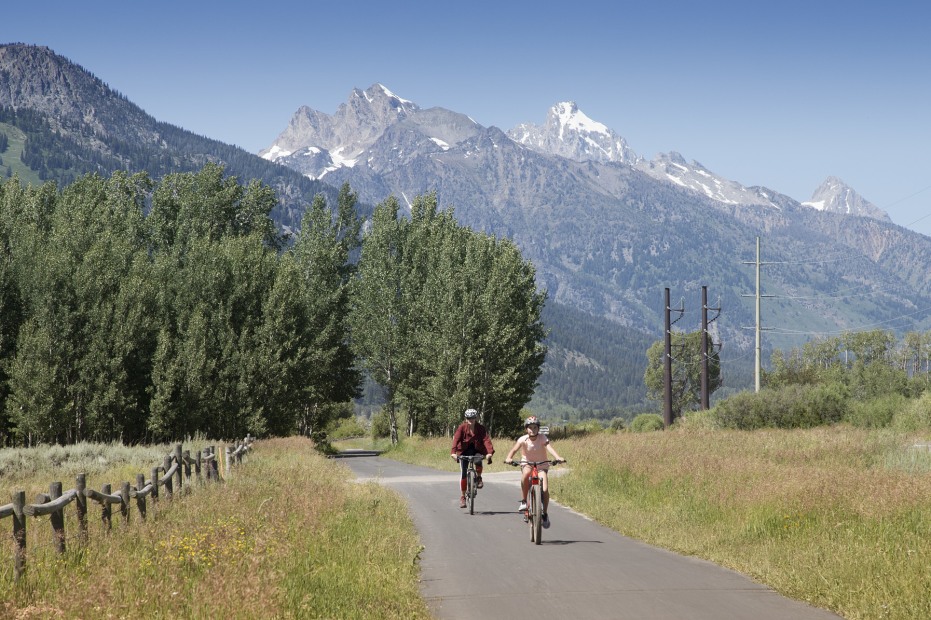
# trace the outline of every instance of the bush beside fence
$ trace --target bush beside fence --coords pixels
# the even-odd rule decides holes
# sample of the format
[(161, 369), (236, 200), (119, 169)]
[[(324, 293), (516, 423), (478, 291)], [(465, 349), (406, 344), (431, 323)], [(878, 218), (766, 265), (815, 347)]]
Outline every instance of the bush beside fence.
[(229, 477), (233, 465), (242, 463), (244, 455), (252, 448), (253, 438), (247, 436), (244, 440), (225, 448), (224, 471), (221, 476), (215, 445), (200, 451), (193, 457), (178, 444), (173, 452), (165, 457), (161, 465), (152, 468), (150, 479), (146, 482), (144, 473), (137, 474), (135, 487), (123, 481), (115, 494), (110, 484), (102, 484), (100, 492), (87, 487), (85, 473), (76, 475), (75, 488), (62, 492), (62, 482), (51, 482), (48, 494), (40, 493), (33, 504), (26, 504), (25, 491), (20, 490), (12, 492), (12, 503), (0, 506), (0, 520), (12, 516), (14, 547), (14, 580), (18, 582), (24, 573), (26, 566), (26, 517), (49, 516), (56, 553), (63, 554), (66, 546), (64, 509), (71, 503), (75, 503), (80, 545), (88, 542), (88, 500), (96, 502), (101, 506), (101, 517), (105, 530), (109, 531), (112, 526), (113, 507), (116, 506), (123, 522), (128, 523), (133, 499), (140, 519), (146, 520), (147, 498), (151, 497), (154, 506), (160, 499), (160, 488), (164, 487), (164, 498), (170, 501), (176, 495), (191, 487), (192, 482), (221, 482), (224, 477)]

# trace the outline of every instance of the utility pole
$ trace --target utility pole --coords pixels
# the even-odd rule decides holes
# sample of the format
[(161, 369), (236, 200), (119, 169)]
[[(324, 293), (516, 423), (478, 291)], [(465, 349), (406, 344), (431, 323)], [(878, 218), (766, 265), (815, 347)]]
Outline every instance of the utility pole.
[(761, 336), (763, 329), (761, 322), (761, 298), (766, 297), (772, 297), (772, 295), (761, 295), (761, 267), (764, 263), (761, 260), (761, 243), (759, 235), (756, 239), (756, 262), (744, 262), (744, 264), (755, 264), (756, 280), (755, 305), (755, 315), (756, 319), (755, 330), (755, 392), (759, 392), (761, 388), (762, 355)]
[[(720, 299), (718, 308), (709, 308), (707, 304), (707, 286), (702, 286), (701, 299), (702, 308), (701, 331), (701, 409), (706, 410), (710, 408), (709, 371), (709, 355), (708, 332), (708, 324), (717, 319), (721, 312)], [(709, 321), (708, 314), (708, 309), (715, 310), (719, 313)]]
[(680, 319), (684, 313), (684, 300), (681, 309), (677, 310), (679, 317), (674, 321), (670, 321), (670, 315), (672, 310), (670, 306), (670, 289), (665, 287), (664, 306), (665, 327), (664, 354), (664, 428), (668, 428), (673, 423), (672, 400), (672, 367), (671, 344), (671, 329), (673, 324)]
[(761, 248), (760, 237), (756, 237), (756, 287), (755, 310), (756, 321), (755, 340), (755, 392), (758, 393), (761, 388), (761, 298)]
[(671, 332), (670, 309), (670, 289), (665, 287), (664, 302), (664, 388), (664, 413), (663, 418), (664, 424), (664, 428), (668, 428), (672, 423), (672, 404), (671, 389), (672, 385), (671, 354)]

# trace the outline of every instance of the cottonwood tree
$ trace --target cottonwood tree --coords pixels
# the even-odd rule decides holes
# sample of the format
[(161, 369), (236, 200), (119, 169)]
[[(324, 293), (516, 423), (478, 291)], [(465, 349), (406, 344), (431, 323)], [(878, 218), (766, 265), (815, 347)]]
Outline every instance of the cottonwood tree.
[(302, 385), (293, 387), (301, 394), (299, 427), (301, 432), (309, 435), (325, 426), (332, 404), (347, 402), (359, 394), (362, 377), (354, 365), (354, 357), (349, 345), (349, 289), (354, 268), (349, 258), (360, 246), (361, 221), (355, 210), (356, 196), (345, 183), (340, 190), (335, 215), (328, 208), (324, 197), (319, 194), (303, 217), (300, 235), (293, 249), (293, 259), (300, 275), (306, 321), (299, 336), (305, 343), (303, 350), (306, 354), (299, 364), (304, 374)]
[(397, 396), (400, 383), (399, 367), (408, 332), (408, 309), (402, 303), (403, 226), (398, 219), (399, 204), (393, 196), (376, 206), (372, 216), (371, 228), (364, 236), (357, 268), (357, 276), (352, 282), (350, 320), (353, 350), (362, 366), (385, 390), (391, 442), (398, 443)]
[[(532, 394), (545, 356), (544, 329), (540, 315), (546, 295), (535, 290), (534, 271), (511, 243), (458, 226), (451, 210), (438, 211), (435, 194), (431, 193), (413, 200), (410, 220), (397, 218), (396, 202), (390, 199), (378, 207), (371, 231), (364, 239), (353, 311), (353, 342), (370, 375), (387, 389), (389, 421), (396, 426), (400, 412), (406, 415), (408, 434), (446, 432), (457, 423), (466, 407), (479, 408), (488, 424), (507, 419), (506, 427), (519, 427), (519, 413)], [(373, 356), (373, 340), (383, 347)]]
[[(684, 411), (692, 409), (701, 401), (701, 331), (687, 332), (674, 332), (671, 337), (673, 363), (672, 394), (672, 413), (674, 418), (681, 416)], [(664, 398), (664, 341), (657, 341), (647, 349), (647, 367), (643, 376), (648, 392), (648, 398), (662, 402)], [(720, 360), (716, 351), (712, 350), (709, 354), (708, 363), (708, 382), (709, 396), (721, 386)]]

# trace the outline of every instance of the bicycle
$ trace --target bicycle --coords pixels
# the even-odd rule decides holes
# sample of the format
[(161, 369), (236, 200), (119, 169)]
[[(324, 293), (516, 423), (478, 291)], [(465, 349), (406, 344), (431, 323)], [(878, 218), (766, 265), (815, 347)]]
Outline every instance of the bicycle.
[(540, 480), (538, 466), (541, 464), (548, 463), (554, 466), (566, 462), (563, 460), (545, 460), (543, 461), (533, 461), (511, 462), (511, 466), (520, 467), (527, 465), (531, 466), (530, 483), (527, 499), (527, 509), (524, 514), (525, 522), (529, 523), (530, 529), (530, 537), (531, 541), (538, 545), (542, 543), (542, 522), (543, 500), (542, 496), (543, 490), (536, 491), (540, 486)]
[(483, 461), (486, 455), (477, 454), (470, 456), (459, 456), (457, 460), (468, 460), (468, 465), (466, 475), (467, 482), (465, 495), (467, 500), (467, 505), (470, 515), (474, 513), (474, 506), (475, 498), (478, 489), (477, 484), (477, 480), (478, 474), (475, 465)]

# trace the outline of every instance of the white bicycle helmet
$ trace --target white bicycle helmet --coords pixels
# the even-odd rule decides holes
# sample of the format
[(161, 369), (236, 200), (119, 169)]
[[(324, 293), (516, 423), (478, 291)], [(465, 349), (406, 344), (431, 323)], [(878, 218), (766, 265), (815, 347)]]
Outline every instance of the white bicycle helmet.
[(473, 419), (477, 418), (478, 414), (477, 410), (472, 408), (465, 410), (464, 417), (467, 419)]

